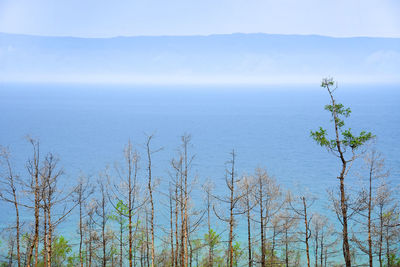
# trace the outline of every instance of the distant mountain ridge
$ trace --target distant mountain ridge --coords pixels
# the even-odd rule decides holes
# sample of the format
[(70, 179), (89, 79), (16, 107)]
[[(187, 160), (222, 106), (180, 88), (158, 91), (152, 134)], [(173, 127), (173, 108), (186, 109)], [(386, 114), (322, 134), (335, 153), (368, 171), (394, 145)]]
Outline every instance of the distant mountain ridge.
[(353, 37), (349, 38), (338, 38), (310, 35), (240, 34), (197, 36), (152, 36), (97, 38), (58, 37), (34, 36), (0, 33), (0, 81), (7, 82), (21, 81), (26, 82), (111, 82), (122, 83), (194, 83), (252, 83), (256, 84), (281, 83), (300, 83), (311, 82), (324, 76), (331, 76), (347, 82), (381, 82), (396, 83), (400, 82), (400, 38)]

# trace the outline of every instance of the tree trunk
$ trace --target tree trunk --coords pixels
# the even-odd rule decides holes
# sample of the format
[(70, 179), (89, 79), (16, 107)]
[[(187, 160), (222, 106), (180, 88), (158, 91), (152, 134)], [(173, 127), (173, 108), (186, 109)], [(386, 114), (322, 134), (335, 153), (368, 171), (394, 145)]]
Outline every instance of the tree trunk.
[(345, 261), (346, 267), (351, 267), (351, 261), (350, 248), (348, 239), (348, 235), (347, 206), (345, 194), (344, 183), (344, 179), (340, 177), (340, 182), (341, 202), (341, 207), (343, 223), (343, 253)]
[(260, 215), (260, 224), (261, 242), (261, 267), (265, 267), (265, 243), (264, 238), (265, 240), (264, 231), (264, 223), (263, 218), (264, 220), (263, 211), (263, 190), (261, 177), (259, 177), (259, 197)]
[(252, 252), (251, 235), (251, 231), (250, 210), (249, 195), (249, 191), (248, 186), (247, 184), (246, 191), (246, 206), (247, 212), (246, 210), (247, 215), (248, 241), (248, 263), (249, 267), (252, 267)]
[(232, 159), (230, 177), (231, 175), (230, 194), (230, 208), (229, 227), (230, 227), (229, 232), (229, 267), (233, 267), (233, 245), (232, 247), (233, 239), (233, 232), (234, 220), (233, 216), (234, 202), (234, 182), (235, 184), (234, 178), (235, 174), (234, 170), (235, 162), (235, 153), (236, 152), (232, 151)]
[(310, 236), (309, 233), (309, 229), (307, 217), (307, 207), (305, 197), (302, 197), (303, 205), (304, 209), (304, 213), (305, 229), (305, 236), (306, 250), (307, 262), (307, 266), (310, 267), (310, 262), (309, 247), (309, 243), (308, 241)]
[(373, 267), (373, 263), (372, 246), (371, 227), (371, 221), (372, 203), (372, 166), (371, 166), (369, 178), (369, 190), (368, 209), (368, 248), (369, 262), (369, 266), (372, 267)]
[(154, 267), (155, 258), (155, 254), (154, 233), (154, 205), (153, 201), (152, 182), (152, 172), (150, 144), (152, 137), (153, 136), (149, 136), (146, 147), (147, 147), (148, 165), (148, 187), (150, 199), (151, 213), (150, 223), (151, 233), (151, 266)]

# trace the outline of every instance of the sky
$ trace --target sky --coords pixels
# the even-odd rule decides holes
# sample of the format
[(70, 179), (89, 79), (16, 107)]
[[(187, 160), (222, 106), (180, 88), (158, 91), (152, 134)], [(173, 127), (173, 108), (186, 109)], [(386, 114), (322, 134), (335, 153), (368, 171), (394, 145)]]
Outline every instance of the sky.
[(374, 37), (400, 37), (400, 0), (394, 0), (113, 0), (0, 0), (0, 32), (52, 36), (101, 37), (154, 35), (200, 35), (240, 33), (306, 34), (313, 34), (338, 37), (367, 36)]

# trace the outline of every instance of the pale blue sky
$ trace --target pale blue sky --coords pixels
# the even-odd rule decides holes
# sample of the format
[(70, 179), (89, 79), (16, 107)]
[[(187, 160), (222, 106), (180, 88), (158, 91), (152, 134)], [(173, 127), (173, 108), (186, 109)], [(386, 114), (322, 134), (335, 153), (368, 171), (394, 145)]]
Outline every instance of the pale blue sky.
[(90, 37), (100, 37), (150, 35), (202, 35), (239, 32), (246, 33), (315, 34), (331, 36), (365, 36), (400, 37), (400, 0), (219, 0), (40, 0), (0, 0), (0, 32), (45, 35)]

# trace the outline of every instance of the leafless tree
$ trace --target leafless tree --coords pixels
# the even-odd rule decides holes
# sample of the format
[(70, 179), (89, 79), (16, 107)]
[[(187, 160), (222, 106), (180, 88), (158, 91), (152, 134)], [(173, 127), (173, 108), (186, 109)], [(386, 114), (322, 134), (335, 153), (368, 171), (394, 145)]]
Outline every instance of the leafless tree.
[(282, 195), (280, 187), (272, 177), (268, 175), (267, 171), (265, 169), (257, 168), (255, 172), (256, 188), (255, 187), (254, 198), (258, 205), (259, 221), (254, 220), (259, 223), (260, 227), (260, 231), (261, 245), (261, 266), (264, 267), (266, 266), (266, 227), (273, 217), (280, 209), (282, 206), (283, 202), (279, 201)]
[[(187, 267), (189, 263), (189, 250), (188, 252), (189, 240), (189, 196), (190, 191), (189, 182), (189, 172), (191, 168), (194, 156), (190, 156), (188, 151), (190, 144), (191, 140), (191, 136), (186, 134), (181, 137), (181, 145), (179, 151), (179, 156), (177, 160), (173, 159), (171, 163), (172, 166), (175, 171), (178, 181), (175, 181), (177, 191), (175, 192), (177, 193), (176, 197), (179, 203), (179, 209), (181, 226), (180, 241), (180, 249), (179, 253), (180, 259), (180, 267)], [(178, 250), (178, 247), (175, 249)]]
[(150, 136), (147, 136), (146, 144), (146, 148), (148, 163), (147, 172), (148, 170), (148, 190), (149, 194), (150, 212), (150, 222), (151, 244), (151, 266), (154, 267), (155, 261), (155, 248), (154, 231), (155, 233), (154, 224), (154, 211), (153, 190), (153, 186), (154, 188), (152, 173), (152, 154), (153, 154), (161, 150), (161, 148), (154, 150), (151, 149), (151, 142), (154, 136), (152, 135), (148, 135)]
[(30, 175), (30, 188), (34, 198), (33, 202), (34, 204), (34, 231), (33, 238), (32, 242), (28, 251), (27, 260), (27, 266), (31, 267), (32, 257), (35, 248), (35, 253), (34, 266), (37, 267), (38, 263), (39, 234), (40, 212), (40, 206), (41, 202), (39, 178), (40, 174), (40, 149), (39, 142), (33, 139), (29, 138), (28, 139), (32, 146), (33, 152), (32, 158), (28, 161), (27, 168)]
[[(211, 225), (211, 218), (212, 198), (212, 191), (214, 187), (213, 183), (209, 180), (208, 180), (203, 184), (203, 189), (205, 193), (205, 201), (207, 216), (207, 234), (210, 235), (212, 230)], [(210, 241), (206, 244), (208, 247), (208, 254), (207, 261), (208, 267), (212, 267), (213, 266), (214, 258), (214, 248), (213, 243), (212, 245)]]
[(244, 175), (241, 179), (239, 184), (240, 190), (244, 196), (240, 200), (241, 209), (243, 210), (246, 216), (247, 222), (247, 230), (248, 252), (248, 266), (251, 267), (253, 266), (253, 262), (252, 251), (253, 253), (252, 245), (253, 241), (252, 240), (252, 235), (251, 228), (252, 220), (252, 216), (251, 212), (256, 205), (257, 204), (254, 197), (252, 193), (255, 187), (255, 181), (254, 176)]
[(315, 267), (321, 267), (326, 266), (330, 252), (328, 254), (328, 250), (329, 250), (336, 245), (337, 240), (334, 235), (334, 230), (329, 221), (327, 217), (318, 213), (314, 213), (314, 215), (311, 221), (311, 226), (314, 251), (315, 263)]
[(226, 170), (225, 179), (225, 183), (228, 189), (229, 195), (226, 197), (214, 196), (217, 200), (223, 204), (228, 204), (229, 216), (225, 216), (216, 211), (213, 205), (214, 212), (218, 219), (224, 222), (228, 223), (229, 227), (228, 252), (228, 266), (231, 267), (233, 266), (233, 238), (234, 240), (233, 230), (235, 225), (235, 221), (234, 217), (241, 214), (246, 213), (239, 208), (240, 201), (245, 194), (238, 190), (238, 184), (241, 180), (237, 178), (235, 167), (236, 154), (235, 154), (234, 150), (230, 153), (231, 157), (231, 160), (227, 162), (228, 166)]
[(84, 229), (84, 225), (83, 221), (85, 217), (84, 208), (86, 204), (86, 202), (93, 192), (94, 190), (93, 186), (88, 182), (90, 181), (83, 176), (79, 176), (78, 183), (74, 190), (75, 200), (78, 206), (79, 210), (79, 230), (78, 228), (79, 236), (79, 259), (81, 267), (83, 267), (84, 263), (83, 258), (83, 247)]
[(282, 238), (281, 243), (282, 243), (284, 247), (285, 259), (285, 267), (289, 267), (291, 255), (291, 245), (295, 242), (296, 234), (297, 233), (293, 233), (293, 228), (294, 230), (297, 225), (298, 221), (296, 217), (296, 216), (293, 215), (293, 212), (286, 208), (279, 215), (281, 219), (282, 234)]
[[(377, 251), (379, 263), (381, 267), (383, 266), (383, 260), (384, 254), (386, 254), (386, 259), (388, 264), (390, 264), (390, 259), (391, 250), (390, 248), (392, 240), (395, 236), (395, 231), (392, 232), (392, 230), (396, 230), (396, 226), (398, 227), (400, 224), (396, 219), (398, 220), (395, 215), (398, 207), (396, 202), (393, 197), (393, 190), (386, 180), (382, 179), (377, 189), (376, 199), (377, 215), (377, 223), (373, 226), (375, 235), (377, 239)], [(385, 244), (386, 246), (386, 253), (384, 252)]]
[(19, 214), (20, 210), (19, 203), (19, 192), (18, 183), (19, 185), (18, 179), (19, 179), (18, 175), (14, 174), (12, 166), (10, 160), (10, 154), (8, 150), (0, 146), (0, 163), (3, 168), (4, 166), (4, 174), (2, 170), (1, 176), (1, 180), (0, 199), (4, 201), (13, 205), (15, 212), (15, 229), (16, 233), (15, 236), (15, 240), (17, 252), (17, 259), (18, 267), (22, 266), (21, 265), (20, 238), (20, 218)]
[(298, 219), (304, 222), (304, 231), (301, 231), (301, 234), (304, 235), (304, 239), (302, 241), (305, 243), (306, 247), (307, 266), (309, 267), (311, 266), (310, 255), (310, 245), (309, 241), (311, 237), (311, 221), (313, 217), (310, 211), (310, 207), (314, 204), (315, 198), (309, 195), (302, 194), (297, 198), (293, 197), (289, 192), (288, 197), (288, 202), (291, 209), (298, 217)]
[[(384, 161), (381, 155), (376, 150), (372, 150), (364, 157), (365, 164), (365, 168), (367, 172), (367, 180), (368, 182), (366, 187), (362, 187), (361, 192), (359, 192), (359, 196), (360, 207), (357, 212), (360, 218), (357, 224), (361, 226), (361, 228), (366, 225), (367, 233), (366, 243), (354, 234), (353, 235), (352, 240), (362, 252), (368, 255), (369, 262), (369, 266), (372, 267), (373, 265), (373, 258), (374, 254), (373, 249), (373, 237), (372, 228), (375, 221), (374, 214), (375, 204), (376, 206), (375, 200), (377, 192), (376, 190), (375, 181), (380, 179), (384, 179), (388, 176), (388, 172), (384, 170)], [(359, 229), (364, 233), (363, 229)]]
[(98, 187), (100, 191), (99, 194), (98, 199), (96, 199), (96, 206), (95, 212), (100, 222), (96, 223), (100, 228), (101, 234), (100, 240), (101, 244), (102, 256), (101, 258), (102, 266), (106, 267), (108, 258), (107, 255), (107, 247), (109, 239), (106, 233), (106, 228), (109, 217), (108, 202), (107, 189), (105, 184), (106, 178), (105, 179), (106, 173), (101, 175), (98, 181)]
[(124, 149), (124, 158), (125, 162), (123, 166), (116, 164), (115, 169), (117, 177), (113, 177), (113, 181), (109, 181), (110, 186), (108, 194), (110, 199), (110, 203), (114, 208), (119, 218), (120, 230), (119, 244), (120, 250), (120, 267), (123, 263), (123, 234), (122, 236), (123, 228), (122, 224), (125, 217), (128, 219), (128, 253), (129, 267), (132, 267), (134, 261), (133, 257), (134, 243), (134, 216), (136, 216), (139, 210), (145, 203), (145, 201), (138, 201), (138, 196), (140, 187), (137, 179), (139, 166), (138, 165), (140, 158), (138, 152), (133, 147), (130, 140)]

